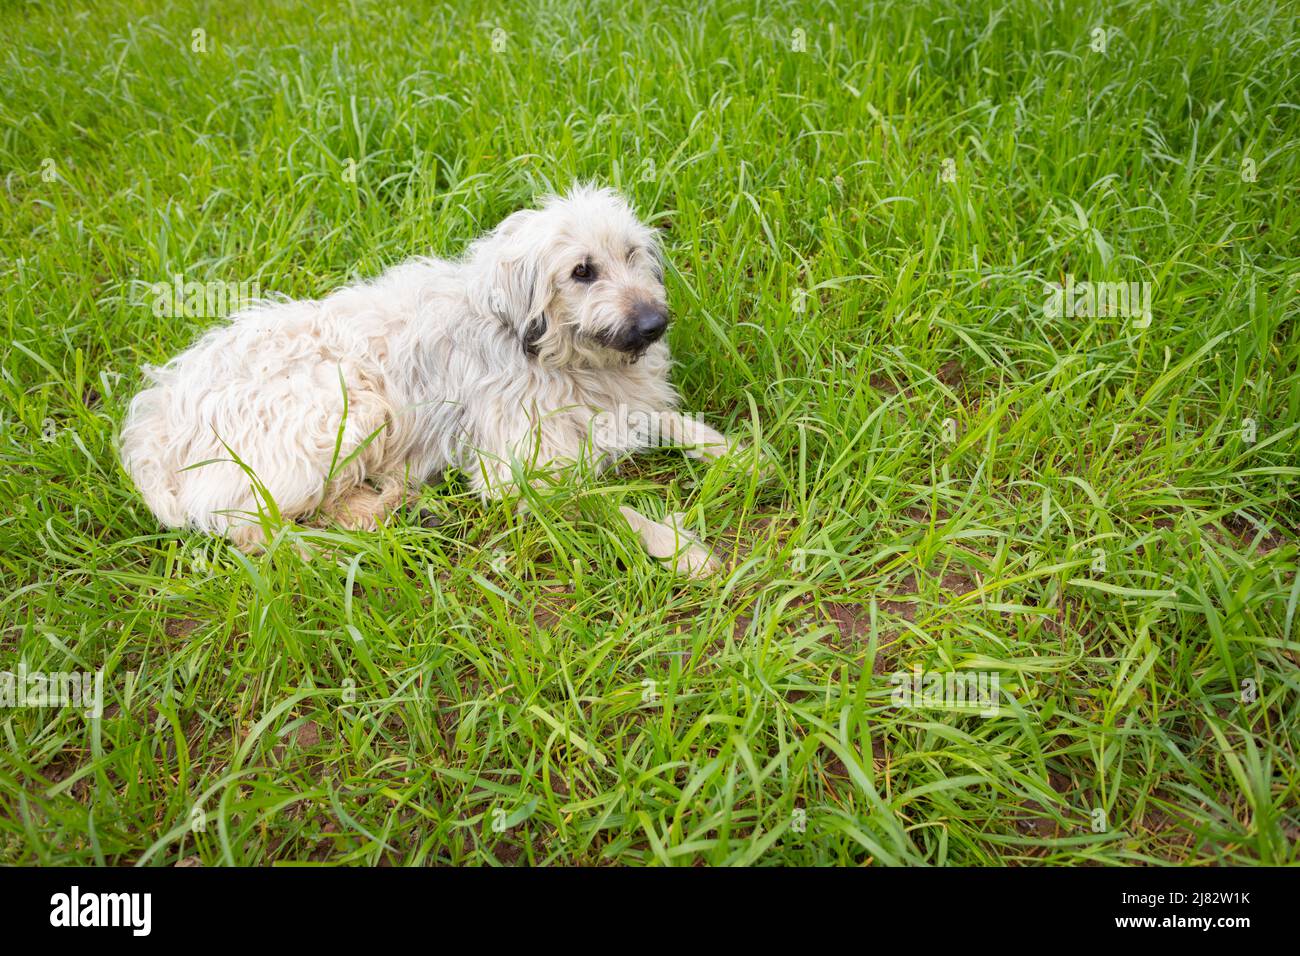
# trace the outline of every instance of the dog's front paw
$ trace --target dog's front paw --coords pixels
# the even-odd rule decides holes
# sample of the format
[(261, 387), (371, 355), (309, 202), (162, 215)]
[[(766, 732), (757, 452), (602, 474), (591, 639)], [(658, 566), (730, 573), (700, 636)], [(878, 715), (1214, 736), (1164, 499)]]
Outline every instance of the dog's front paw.
[(698, 545), (690, 545), (675, 557), (675, 569), (678, 574), (694, 579), (702, 579), (710, 577), (718, 572), (721, 568), (721, 562), (706, 549)]
[(675, 568), (679, 574), (696, 579), (708, 577), (720, 570), (722, 564), (703, 543), (697, 535), (686, 527), (684, 512), (675, 512), (666, 516), (665, 523), (677, 533), (678, 540), (683, 545), (674, 556)]
[(631, 527), (637, 532), (649, 554), (665, 563), (669, 563), (678, 574), (695, 579), (707, 578), (721, 569), (721, 563), (700, 541), (698, 537), (684, 527), (683, 516), (679, 513), (670, 514), (664, 523), (652, 521), (630, 507), (622, 506), (620, 512)]
[(684, 451), (690, 457), (711, 461), (735, 454), (744, 447), (738, 440), (731, 438), (703, 425), (696, 425), (693, 436), (694, 441), (689, 441), (685, 444)]

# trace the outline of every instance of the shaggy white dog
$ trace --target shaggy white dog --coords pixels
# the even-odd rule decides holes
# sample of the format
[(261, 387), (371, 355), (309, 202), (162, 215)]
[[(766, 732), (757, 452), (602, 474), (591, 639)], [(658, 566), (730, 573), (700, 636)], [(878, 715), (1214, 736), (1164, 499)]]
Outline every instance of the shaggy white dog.
[[(516, 212), (469, 248), (463, 260), (414, 259), (318, 301), (261, 302), (209, 332), (164, 366), (144, 369), (152, 384), (133, 399), (121, 434), (121, 460), (161, 523), (222, 534), (247, 551), (264, 545), (263, 513), (369, 529), (445, 467), (458, 467), (484, 497), (511, 494), (516, 467), (549, 468), (586, 461), (597, 467), (661, 441), (686, 446), (689, 453), (715, 458), (730, 448), (723, 435), (677, 410), (679, 399), (671, 384), (662, 260), (656, 236), (611, 190), (581, 186), (534, 209)], [(716, 560), (671, 518), (660, 523), (624, 507), (621, 511), (654, 556), (671, 559), (682, 574), (703, 575), (715, 570)]]

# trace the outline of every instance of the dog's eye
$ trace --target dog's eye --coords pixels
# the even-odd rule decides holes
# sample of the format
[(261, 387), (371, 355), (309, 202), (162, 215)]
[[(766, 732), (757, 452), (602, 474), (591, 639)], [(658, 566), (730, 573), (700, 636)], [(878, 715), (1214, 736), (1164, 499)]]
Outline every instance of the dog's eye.
[(596, 277), (596, 269), (588, 263), (584, 262), (576, 266), (572, 272), (572, 277), (576, 280), (582, 282), (592, 282)]

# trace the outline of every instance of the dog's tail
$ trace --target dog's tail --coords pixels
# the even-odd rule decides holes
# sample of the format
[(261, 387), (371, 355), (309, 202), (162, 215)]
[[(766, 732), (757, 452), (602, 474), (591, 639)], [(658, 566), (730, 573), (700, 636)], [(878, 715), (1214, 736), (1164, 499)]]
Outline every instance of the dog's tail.
[(182, 527), (186, 522), (186, 514), (178, 496), (178, 476), (175, 469), (167, 464), (166, 405), (168, 397), (166, 387), (156, 385), (141, 391), (131, 402), (120, 435), (120, 455), (123, 466), (131, 477), (151, 511), (167, 527)]

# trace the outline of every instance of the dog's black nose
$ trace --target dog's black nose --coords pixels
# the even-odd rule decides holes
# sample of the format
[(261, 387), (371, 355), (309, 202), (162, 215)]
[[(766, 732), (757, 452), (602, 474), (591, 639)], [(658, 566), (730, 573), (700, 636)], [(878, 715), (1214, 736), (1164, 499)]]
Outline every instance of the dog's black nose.
[(641, 303), (634, 307), (630, 317), (634, 338), (645, 344), (653, 343), (663, 336), (668, 324), (668, 317), (666, 309), (659, 305), (652, 303)]

